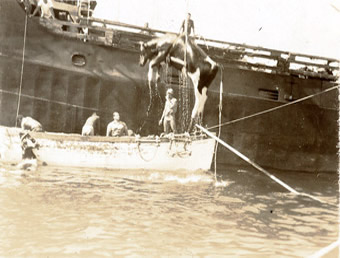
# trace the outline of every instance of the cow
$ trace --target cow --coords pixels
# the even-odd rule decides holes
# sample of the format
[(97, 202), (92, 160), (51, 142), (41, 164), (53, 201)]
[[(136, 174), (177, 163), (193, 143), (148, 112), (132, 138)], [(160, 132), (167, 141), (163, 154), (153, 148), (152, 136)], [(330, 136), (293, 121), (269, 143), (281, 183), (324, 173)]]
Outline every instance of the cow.
[[(194, 85), (195, 101), (191, 116), (191, 121), (188, 129), (189, 133), (193, 124), (197, 121), (201, 124), (203, 117), (204, 106), (207, 99), (207, 89), (217, 74), (219, 65), (215, 62), (196, 44), (192, 38), (188, 37), (186, 42), (185, 34), (176, 35), (172, 34), (167, 34), (161, 37), (153, 39), (147, 42), (140, 42), (140, 58), (139, 62), (140, 66), (144, 66), (149, 61), (148, 81), (150, 90), (154, 75), (156, 73), (156, 88), (159, 77), (160, 64), (165, 61), (178, 70), (186, 72)], [(186, 54), (186, 67), (184, 60), (185, 52)]]

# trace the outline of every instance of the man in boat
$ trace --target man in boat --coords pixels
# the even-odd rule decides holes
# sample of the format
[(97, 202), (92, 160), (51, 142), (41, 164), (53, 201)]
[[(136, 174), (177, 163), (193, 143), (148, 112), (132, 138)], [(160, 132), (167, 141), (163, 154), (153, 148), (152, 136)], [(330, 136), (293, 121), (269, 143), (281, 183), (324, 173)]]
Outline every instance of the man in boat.
[(173, 89), (169, 88), (166, 93), (166, 101), (161, 119), (160, 118), (159, 125), (161, 125), (163, 121), (164, 132), (167, 134), (170, 133), (170, 128), (175, 134), (176, 132), (176, 124), (175, 117), (177, 110), (177, 99), (173, 97)]
[(120, 137), (121, 136), (128, 136), (129, 134), (129, 132), (127, 126), (124, 122), (120, 121), (120, 116), (118, 112), (114, 112), (113, 114), (113, 118), (114, 120), (108, 124), (106, 136)]
[(93, 136), (97, 130), (94, 130), (98, 128), (98, 122), (100, 117), (95, 113), (93, 113), (86, 121), (83, 127), (82, 128), (82, 136)]
[(189, 13), (188, 12), (187, 17), (185, 20), (183, 20), (180, 30), (180, 34), (184, 33), (185, 32), (186, 20), (187, 22), (187, 35), (190, 36), (192, 31), (193, 33), (193, 37), (195, 34), (194, 23), (192, 19), (191, 18), (191, 14)]
[(41, 124), (36, 120), (30, 117), (23, 117), (22, 115), (18, 115), (17, 119), (17, 123), (23, 130), (27, 130), (37, 132), (43, 132), (43, 129)]
[(41, 10), (41, 17), (44, 18), (51, 19), (49, 18), (55, 19), (53, 7), (51, 0), (39, 0), (38, 4), (33, 13), (30, 17), (35, 16), (38, 11)]

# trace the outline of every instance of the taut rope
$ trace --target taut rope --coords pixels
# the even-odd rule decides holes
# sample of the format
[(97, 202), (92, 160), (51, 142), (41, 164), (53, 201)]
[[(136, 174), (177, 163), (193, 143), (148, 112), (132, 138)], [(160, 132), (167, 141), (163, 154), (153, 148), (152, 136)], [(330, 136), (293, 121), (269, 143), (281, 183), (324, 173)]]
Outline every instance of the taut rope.
[(284, 104), (279, 106), (256, 113), (240, 118), (226, 122), (220, 125), (217, 125), (207, 128), (209, 130), (222, 126), (230, 125), (231, 124), (245, 120), (251, 118), (268, 113), (291, 105), (299, 103), (314, 97), (325, 93), (339, 88), (340, 86), (340, 84), (339, 84), (335, 86), (327, 89), (323, 91), (298, 99), (289, 103)]
[[(219, 97), (220, 97), (219, 102), (219, 121), (218, 134), (218, 138), (220, 138), (222, 126), (221, 127), (222, 121), (222, 110), (223, 104), (222, 106), (223, 94), (223, 81), (224, 75), (223, 77), (224, 72), (223, 65), (219, 65), (221, 74), (220, 88)], [(215, 146), (214, 157), (214, 167), (215, 181), (217, 181), (217, 155), (218, 141)]]
[(209, 131), (201, 126), (196, 124), (196, 128), (197, 127), (209, 136), (217, 141), (226, 148), (251, 165), (258, 170), (269, 177), (277, 183), (292, 193), (296, 195), (305, 196), (322, 203), (327, 203), (327, 201), (322, 200), (312, 195), (306, 193), (300, 192), (297, 191), (270, 173), (240, 152), (228, 144), (217, 137)]
[(18, 97), (17, 109), (15, 125), (17, 128), (17, 120), (19, 113), (20, 107), (21, 95), (22, 89), (23, 73), (24, 69), (25, 51), (26, 44), (27, 26), (27, 22), (28, 14), (26, 11), (25, 19), (24, 36), (23, 48), (22, 61), (21, 71), (20, 82)]

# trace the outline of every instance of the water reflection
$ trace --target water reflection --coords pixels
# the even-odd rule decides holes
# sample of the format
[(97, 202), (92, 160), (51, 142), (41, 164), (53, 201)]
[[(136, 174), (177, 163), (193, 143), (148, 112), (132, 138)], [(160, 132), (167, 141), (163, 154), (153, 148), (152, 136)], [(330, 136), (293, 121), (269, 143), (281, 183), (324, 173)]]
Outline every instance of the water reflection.
[(0, 179), (0, 221), (1, 233), (0, 251), (5, 256), (88, 256), (126, 256), (130, 255), (145, 256), (241, 256), (281, 256), (298, 257), (307, 256), (336, 240), (338, 233), (338, 213), (337, 209), (338, 197), (337, 175), (327, 174), (282, 173), (276, 172), (276, 176), (300, 191), (323, 197), (328, 203), (320, 203), (305, 197), (293, 195), (261, 174), (249, 168), (220, 168), (218, 175), (220, 184), (216, 185), (212, 173), (166, 173), (142, 171), (127, 171), (93, 170), (41, 167), (35, 172), (21, 172), (10, 166), (1, 168)]

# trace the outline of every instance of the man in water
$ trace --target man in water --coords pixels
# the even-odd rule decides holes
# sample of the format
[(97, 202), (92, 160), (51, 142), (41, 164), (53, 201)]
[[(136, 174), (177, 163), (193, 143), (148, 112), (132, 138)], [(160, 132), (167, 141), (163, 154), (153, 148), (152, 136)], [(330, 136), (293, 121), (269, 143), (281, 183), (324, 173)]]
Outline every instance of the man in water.
[(121, 136), (128, 136), (129, 134), (127, 126), (124, 122), (120, 121), (120, 116), (118, 112), (114, 112), (113, 114), (113, 118), (114, 120), (108, 124), (106, 136), (120, 137)]
[(37, 132), (43, 132), (43, 130), (42, 126), (39, 122), (34, 119), (30, 117), (24, 117), (21, 115), (20, 114), (17, 118), (17, 123), (23, 130), (27, 130)]
[(20, 132), (19, 134), (21, 143), (22, 153), (22, 161), (18, 164), (18, 168), (20, 169), (32, 171), (32, 170), (36, 170), (37, 166), (37, 160), (36, 156), (32, 150), (39, 147), (37, 143), (34, 138), (30, 136), (31, 135), (27, 132)]
[(163, 121), (164, 132), (167, 134), (170, 132), (170, 127), (173, 132), (176, 133), (176, 126), (175, 115), (177, 111), (177, 99), (173, 97), (173, 89), (169, 88), (166, 93), (166, 101), (162, 116), (159, 122), (159, 125), (161, 125)]
[(38, 146), (34, 138), (30, 136), (31, 135), (27, 132), (20, 132), (19, 134), (21, 142), (22, 154), (22, 159), (36, 159), (36, 157), (34, 153), (33, 154), (33, 149), (38, 147), (36, 146)]
[(38, 11), (41, 10), (41, 17), (44, 18), (51, 19), (49, 18), (55, 19), (53, 8), (53, 4), (52, 4), (51, 0), (39, 0), (39, 1), (36, 8), (35, 9), (32, 15), (30, 15), (30, 17), (35, 16)]
[(95, 113), (93, 113), (86, 121), (82, 129), (82, 136), (93, 136), (97, 130), (94, 130), (98, 128), (98, 122), (100, 117)]
[(191, 34), (191, 30), (193, 33), (193, 37), (195, 34), (194, 23), (192, 19), (191, 18), (191, 14), (189, 13), (188, 12), (186, 20), (183, 20), (182, 25), (180, 29), (180, 33), (184, 33), (185, 32), (185, 28), (186, 22), (187, 20), (187, 35), (190, 36)]

